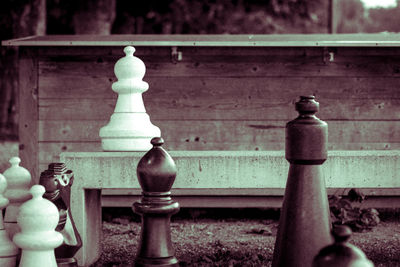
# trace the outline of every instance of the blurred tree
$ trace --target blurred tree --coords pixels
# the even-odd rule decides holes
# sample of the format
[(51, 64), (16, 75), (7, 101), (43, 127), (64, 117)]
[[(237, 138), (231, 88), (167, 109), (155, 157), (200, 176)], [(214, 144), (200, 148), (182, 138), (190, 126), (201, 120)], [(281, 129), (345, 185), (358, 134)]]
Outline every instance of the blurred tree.
[(94, 34), (107, 35), (111, 33), (111, 28), (115, 18), (115, 0), (88, 0), (82, 1), (78, 0), (76, 3), (76, 10), (73, 15), (73, 23), (75, 34)]
[(358, 33), (364, 31), (364, 26), (366, 22), (366, 13), (364, 9), (364, 6), (360, 0), (338, 0), (337, 21), (338, 22), (337, 27), (337, 33)]
[(48, 26), (47, 34), (96, 34), (105, 35), (110, 34), (112, 25), (115, 19), (116, 11), (116, 0), (83, 0), (85, 1), (77, 0), (47, 0), (47, 6), (48, 10), (47, 14)]
[[(46, 32), (46, 0), (5, 0), (0, 2), (0, 40), (34, 35), (44, 35)], [(0, 139), (13, 139), (17, 138), (17, 120), (17, 90), (18, 63), (17, 58), (18, 56), (16, 48), (5, 47), (1, 47), (0, 51), (1, 55), (0, 62), (0, 75), (1, 79), (0, 90)]]
[(179, 0), (160, 1), (149, 0), (139, 8), (139, 13), (133, 2), (123, 1), (117, 1), (117, 18), (113, 26), (112, 33), (135, 33), (172, 34), (236, 34), (296, 33), (327, 32), (327, 18), (328, 0), (322, 0), (238, 0), (195, 0), (191, 1)]
[(393, 8), (382, 8), (370, 9), (368, 13), (369, 20), (365, 27), (365, 32), (400, 32), (400, 25), (398, 19), (400, 16), (400, 0), (397, 1), (397, 6)]

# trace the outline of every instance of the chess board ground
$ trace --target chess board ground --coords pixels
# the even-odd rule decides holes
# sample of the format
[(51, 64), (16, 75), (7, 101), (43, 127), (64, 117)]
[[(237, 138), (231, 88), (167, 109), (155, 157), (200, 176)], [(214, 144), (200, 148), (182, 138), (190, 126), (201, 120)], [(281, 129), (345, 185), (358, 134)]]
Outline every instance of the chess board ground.
[[(225, 210), (208, 213), (203, 211), (190, 211), (187, 216), (175, 217), (171, 223), (172, 237), (176, 251), (176, 255), (180, 261), (181, 266), (271, 266), (275, 237), (278, 225), (277, 213), (273, 211), (237, 210)], [(400, 210), (386, 210), (381, 213), (382, 222), (370, 231), (353, 233), (351, 242), (361, 248), (374, 263), (376, 267), (383, 266), (388, 267), (400, 265)], [(94, 266), (107, 266), (111, 267), (129, 266), (134, 260), (140, 233), (140, 227), (139, 218), (132, 215), (120, 215), (116, 217), (105, 216), (103, 223), (103, 253), (100, 259)]]

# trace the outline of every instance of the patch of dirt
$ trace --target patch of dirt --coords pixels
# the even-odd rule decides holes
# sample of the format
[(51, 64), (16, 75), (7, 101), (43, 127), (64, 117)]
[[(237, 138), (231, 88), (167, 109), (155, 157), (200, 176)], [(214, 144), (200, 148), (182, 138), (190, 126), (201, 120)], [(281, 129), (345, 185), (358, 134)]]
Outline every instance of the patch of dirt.
[[(259, 219), (209, 219), (176, 219), (171, 224), (171, 231), (173, 243), (176, 250), (176, 256), (180, 262), (180, 266), (271, 266), (273, 251), (278, 224), (276, 219), (265, 220)], [(383, 266), (400, 266), (400, 221), (399, 216), (384, 219), (379, 225), (368, 231), (353, 233), (351, 241), (354, 245), (359, 246), (374, 263), (376, 267)], [(103, 222), (103, 253), (100, 260), (93, 266), (128, 266), (133, 263), (137, 249), (140, 233), (140, 223), (123, 220), (116, 222)]]

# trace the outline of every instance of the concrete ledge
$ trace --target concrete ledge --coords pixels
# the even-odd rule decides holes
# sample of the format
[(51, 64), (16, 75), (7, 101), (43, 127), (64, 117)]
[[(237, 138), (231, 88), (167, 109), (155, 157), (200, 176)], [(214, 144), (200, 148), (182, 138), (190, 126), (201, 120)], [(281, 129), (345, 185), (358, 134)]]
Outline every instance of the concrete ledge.
[[(176, 180), (173, 189), (184, 188), (285, 188), (286, 181), (289, 164), (284, 158), (284, 151), (169, 151), (176, 163), (178, 171)], [(389, 188), (400, 187), (400, 151), (331, 151), (327, 160), (322, 166), (325, 177), (327, 188), (345, 188), (349, 187), (372, 188)], [(84, 188), (140, 188), (136, 175), (136, 165), (144, 153), (140, 152), (67, 152), (61, 154), (61, 161), (66, 163), (68, 167), (74, 171), (76, 179), (83, 178), (80, 182)]]
[[(209, 200), (221, 203), (225, 206), (233, 206), (246, 200), (252, 201), (253, 205), (278, 206), (281, 202), (281, 196), (285, 187), (289, 165), (285, 159), (283, 151), (173, 151), (169, 152), (177, 164), (177, 177), (172, 190), (194, 190), (198, 193), (202, 191), (202, 196), (181, 195), (180, 201), (197, 201), (195, 205), (200, 206)], [(136, 165), (145, 152), (67, 152), (61, 154), (60, 159), (70, 169), (74, 172), (75, 178), (71, 193), (71, 211), (78, 230), (82, 235), (83, 246), (76, 256), (80, 265), (88, 266), (96, 261), (101, 253), (101, 189), (124, 189), (135, 190), (137, 195), (140, 188), (136, 175)], [(331, 151), (327, 160), (322, 166), (327, 188), (390, 188), (400, 188), (400, 151)], [(267, 193), (272, 195), (260, 195), (260, 189), (267, 189)], [(132, 199), (120, 197), (120, 201), (128, 201), (132, 204)], [(226, 194), (221, 196), (221, 191)]]

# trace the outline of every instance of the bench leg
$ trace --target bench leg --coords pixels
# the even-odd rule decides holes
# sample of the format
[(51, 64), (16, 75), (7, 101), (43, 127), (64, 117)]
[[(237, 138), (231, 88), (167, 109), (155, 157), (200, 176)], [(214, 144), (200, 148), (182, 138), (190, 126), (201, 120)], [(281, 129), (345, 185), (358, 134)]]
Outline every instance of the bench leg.
[(71, 198), (71, 211), (76, 227), (82, 238), (82, 246), (75, 256), (79, 266), (88, 266), (96, 262), (99, 258), (101, 254), (101, 238), (102, 233), (101, 228), (101, 190), (97, 189), (87, 189), (76, 187), (74, 189), (75, 183), (72, 187)]

